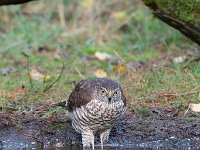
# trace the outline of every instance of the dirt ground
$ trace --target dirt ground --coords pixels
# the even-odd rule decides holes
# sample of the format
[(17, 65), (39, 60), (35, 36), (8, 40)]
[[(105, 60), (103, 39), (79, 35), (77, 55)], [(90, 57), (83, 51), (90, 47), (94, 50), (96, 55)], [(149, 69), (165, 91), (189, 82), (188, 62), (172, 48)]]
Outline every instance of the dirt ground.
[[(152, 114), (148, 116), (142, 117), (138, 116), (131, 112), (127, 112), (114, 126), (111, 133), (109, 141), (106, 145), (106, 149), (174, 149), (200, 149), (200, 122), (198, 116), (194, 116), (186, 119), (186, 118), (177, 117), (173, 116), (169, 110), (155, 110), (151, 110)], [(18, 115), (6, 113), (0, 113), (0, 149), (4, 149), (8, 150), (13, 149), (68, 149), (81, 149), (81, 136), (72, 128), (69, 120), (63, 120), (58, 118), (52, 119), (44, 119), (32, 116), (28, 116)], [(99, 140), (97, 136), (96, 141), (96, 147), (99, 148)]]

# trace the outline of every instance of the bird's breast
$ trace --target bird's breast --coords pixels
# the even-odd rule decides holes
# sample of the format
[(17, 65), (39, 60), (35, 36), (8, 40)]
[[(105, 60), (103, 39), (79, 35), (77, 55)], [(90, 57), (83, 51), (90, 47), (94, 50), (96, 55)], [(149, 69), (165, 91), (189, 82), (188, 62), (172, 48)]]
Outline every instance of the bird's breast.
[(111, 128), (112, 125), (119, 117), (125, 110), (125, 107), (123, 102), (114, 103), (108, 104), (103, 102), (99, 102), (94, 100), (83, 106), (74, 110), (73, 111), (71, 114), (72, 123), (75, 129), (79, 132), (82, 130), (86, 130), (88, 128), (95, 131), (96, 130), (103, 130), (106, 128)]
[(96, 100), (92, 101), (86, 105), (85, 106), (86, 111), (90, 114), (97, 117), (98, 118), (104, 120), (110, 120), (114, 119), (124, 111), (124, 107), (125, 107), (123, 102), (122, 101), (114, 102), (115, 103), (100, 102)]

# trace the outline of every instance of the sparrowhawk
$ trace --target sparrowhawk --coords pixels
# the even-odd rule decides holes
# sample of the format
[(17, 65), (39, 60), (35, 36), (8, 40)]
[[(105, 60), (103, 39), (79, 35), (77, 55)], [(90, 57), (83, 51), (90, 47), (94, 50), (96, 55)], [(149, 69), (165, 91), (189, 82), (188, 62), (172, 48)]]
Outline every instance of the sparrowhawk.
[(72, 125), (74, 129), (78, 132), (82, 134), (82, 143), (84, 148), (92, 146), (92, 149), (94, 149), (94, 135), (99, 133), (100, 137), (101, 147), (103, 150), (103, 142), (108, 139), (110, 132), (114, 122), (125, 112), (126, 108), (126, 99), (123, 93), (121, 86), (115, 81), (109, 79), (103, 78), (92, 78), (83, 80), (82, 80), (77, 84), (72, 92), (69, 97), (67, 104), (69, 111), (69, 115), (72, 121)]

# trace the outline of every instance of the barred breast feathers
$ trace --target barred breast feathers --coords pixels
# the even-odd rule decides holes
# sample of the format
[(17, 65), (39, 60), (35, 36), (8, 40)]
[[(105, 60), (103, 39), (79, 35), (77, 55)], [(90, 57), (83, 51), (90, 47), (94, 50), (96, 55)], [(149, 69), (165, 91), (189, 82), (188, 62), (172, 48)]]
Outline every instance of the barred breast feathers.
[(111, 127), (114, 121), (119, 118), (119, 117), (125, 110), (125, 106), (123, 102), (122, 101), (116, 102), (118, 103), (113, 103), (113, 105), (106, 105), (102, 103), (100, 103), (95, 100), (94, 100), (85, 105), (75, 109), (73, 112), (70, 112), (71, 116), (72, 122), (73, 127), (79, 132), (86, 130), (95, 130), (98, 128), (106, 128)]

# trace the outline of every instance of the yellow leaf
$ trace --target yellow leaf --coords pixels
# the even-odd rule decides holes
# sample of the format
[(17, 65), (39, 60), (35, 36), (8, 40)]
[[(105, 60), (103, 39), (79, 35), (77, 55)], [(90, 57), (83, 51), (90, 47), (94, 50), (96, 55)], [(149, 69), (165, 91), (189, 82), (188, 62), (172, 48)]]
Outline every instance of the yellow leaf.
[(93, 0), (83, 0), (81, 4), (83, 8), (88, 9), (92, 7), (93, 5)]
[(50, 75), (46, 75), (44, 78), (45, 81), (49, 80), (51, 77)]
[(101, 78), (107, 77), (107, 73), (102, 69), (98, 69), (95, 73), (96, 77)]
[(118, 72), (125, 72), (127, 70), (127, 66), (125, 64), (121, 64), (119, 65), (114, 65), (113, 67), (113, 71)]
[(112, 17), (118, 20), (125, 20), (127, 17), (127, 15), (125, 11), (117, 11), (119, 12), (114, 12), (112, 15)]

